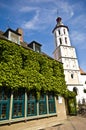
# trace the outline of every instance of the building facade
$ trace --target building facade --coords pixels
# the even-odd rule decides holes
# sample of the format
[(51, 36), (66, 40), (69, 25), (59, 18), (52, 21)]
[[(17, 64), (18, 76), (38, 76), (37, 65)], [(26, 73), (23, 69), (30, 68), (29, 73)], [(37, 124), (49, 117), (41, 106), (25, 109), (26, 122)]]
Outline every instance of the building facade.
[[(85, 87), (86, 89), (86, 85), (84, 84), (83, 83), (83, 77), (80, 72), (79, 64), (78, 63), (78, 59), (77, 57), (75, 48), (71, 45), (71, 43), (69, 35), (69, 28), (62, 23), (62, 20), (59, 16), (57, 19), (57, 23), (54, 29), (53, 30), (55, 41), (55, 49), (53, 53), (54, 54), (54, 58), (59, 61), (63, 63), (65, 78), (66, 83), (69, 90), (71, 91), (75, 91), (77, 94), (77, 102), (80, 102), (78, 101), (82, 102), (82, 98), (85, 98), (86, 101), (86, 96), (83, 90), (84, 90)], [(84, 82), (86, 81), (85, 77), (84, 80), (85, 80)]]
[[(63, 122), (61, 121), (67, 118), (66, 113), (65, 101), (64, 97), (57, 96), (51, 91), (43, 93), (41, 89), (41, 92), (40, 97), (38, 100), (36, 96), (36, 91), (34, 90), (31, 91), (24, 88), (24, 86), (15, 90), (10, 87), (7, 88), (4, 83), (3, 81), (0, 85), (0, 125), (0, 130), (17, 130), (15, 129), (34, 130), (43, 129), (46, 127), (53, 126)], [(0, 59), (3, 63), (4, 64), (9, 61), (12, 56), (15, 52), (15, 47), (16, 49), (16, 54), (18, 53), (20, 57), (19, 51), (17, 51), (19, 47), (22, 48), (23, 46), (23, 51), (27, 50), (31, 50), (32, 51), (31, 53), (32, 55), (36, 55), (36, 53), (40, 55), (45, 55), (41, 53), (41, 44), (38, 43), (34, 41), (29, 44), (29, 45), (23, 41), (23, 39), (21, 36), (21, 35), (18, 30), (15, 31), (11, 29), (9, 29), (4, 33), (1, 32), (0, 39), (0, 44), (2, 47), (6, 44), (6, 46), (5, 47), (9, 46), (13, 48), (13, 44), (15, 45), (14, 50), (9, 51), (9, 54), (10, 56), (6, 62), (0, 57)], [(2, 74), (7, 74), (8, 71), (8, 75), (6, 75), (7, 77), (6, 76), (7, 80), (10, 74), (10, 68), (9, 71), (7, 69), (7, 71), (5, 69)], [(21, 62), (22, 68), (23, 72), (24, 70), (24, 62)], [(14, 77), (15, 82), (16, 82), (15, 77), (19, 72), (16, 67), (16, 70), (14, 71), (18, 71)], [(1, 57), (3, 52), (6, 49), (4, 48), (0, 54)], [(1, 76), (0, 79), (4, 80), (3, 79), (4, 75), (0, 75)], [(4, 65), (0, 64), (0, 69), (4, 67), (2, 66)], [(34, 59), (31, 58), (31, 62), (34, 62)], [(22, 58), (25, 60), (24, 53)], [(55, 62), (58, 62), (62, 67), (62, 63), (60, 63), (57, 61)], [(14, 56), (16, 62), (17, 54), (16, 57)], [(61, 68), (57, 71), (61, 71), (62, 73)], [(6, 73), (4, 73), (5, 70), (7, 72)], [(46, 57), (48, 56), (44, 56), (42, 57)], [(51, 60), (55, 60), (53, 59), (51, 58)], [(17, 64), (15, 63), (14, 62), (15, 65), (14, 66)], [(43, 85), (41, 84), (42, 85), (38, 87), (40, 87)], [(6, 42), (8, 43), (7, 45), (6, 43)], [(17, 63), (19, 62), (20, 64), (19, 60)], [(12, 65), (11, 63), (10, 67)], [(10, 80), (11, 83), (11, 79), (8, 80)], [(26, 52), (26, 54), (25, 57), (27, 54)], [(29, 68), (29, 63), (28, 66)], [(63, 78), (64, 80), (64, 75)], [(35, 80), (33, 83), (34, 84)]]

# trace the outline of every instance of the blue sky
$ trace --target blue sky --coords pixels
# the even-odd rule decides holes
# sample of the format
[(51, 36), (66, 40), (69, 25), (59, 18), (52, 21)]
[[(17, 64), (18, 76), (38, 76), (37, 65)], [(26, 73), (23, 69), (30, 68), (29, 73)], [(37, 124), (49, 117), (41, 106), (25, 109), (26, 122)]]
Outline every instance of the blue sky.
[(69, 27), (69, 31), (70, 35), (71, 43), (76, 49), (76, 51), (79, 62), (80, 67), (85, 71), (86, 71), (86, 0), (0, 0), (0, 30), (5, 31), (9, 27), (15, 30), (19, 27), (20, 27), (23, 29), (24, 33), (24, 41), (28, 42), (28, 43), (34, 40), (42, 44), (42, 51), (53, 57), (54, 45), (54, 37), (52, 33), (52, 31), (56, 24), (56, 19), (58, 16), (62, 17), (63, 23)]

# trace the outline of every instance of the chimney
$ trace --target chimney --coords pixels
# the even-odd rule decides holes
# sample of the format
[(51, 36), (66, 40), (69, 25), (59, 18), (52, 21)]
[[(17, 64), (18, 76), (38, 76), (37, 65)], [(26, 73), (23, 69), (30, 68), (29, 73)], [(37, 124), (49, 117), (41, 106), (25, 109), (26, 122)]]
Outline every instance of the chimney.
[(21, 34), (20, 39), (21, 42), (23, 42), (23, 30), (21, 28), (17, 28), (16, 32), (20, 34)]

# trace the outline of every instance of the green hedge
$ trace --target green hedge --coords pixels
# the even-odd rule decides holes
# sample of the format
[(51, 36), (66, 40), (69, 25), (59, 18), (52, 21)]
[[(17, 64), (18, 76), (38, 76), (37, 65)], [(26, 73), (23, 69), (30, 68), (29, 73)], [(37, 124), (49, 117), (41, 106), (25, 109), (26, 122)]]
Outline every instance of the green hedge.
[(69, 114), (72, 115), (77, 115), (77, 109), (76, 98), (75, 97), (73, 98), (69, 98), (68, 100), (68, 104)]
[(64, 95), (66, 97), (76, 95), (72, 92), (68, 91), (66, 85), (63, 70), (63, 64), (53, 59), (48, 57), (41, 54), (28, 49), (23, 48), (23, 47), (9, 41), (4, 40), (0, 39), (0, 86), (5, 86), (14, 90), (19, 88), (22, 87), (29, 90), (35, 90), (38, 95), (40, 91), (45, 91), (43, 92), (52, 91), (57, 95), (60, 94), (60, 95)]

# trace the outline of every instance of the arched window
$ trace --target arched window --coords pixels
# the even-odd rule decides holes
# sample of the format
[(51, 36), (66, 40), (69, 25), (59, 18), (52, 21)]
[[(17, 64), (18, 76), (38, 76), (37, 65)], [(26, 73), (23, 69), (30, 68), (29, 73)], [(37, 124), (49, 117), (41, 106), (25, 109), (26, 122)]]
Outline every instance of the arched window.
[(76, 94), (77, 96), (78, 92), (78, 90), (75, 86), (73, 89), (73, 92), (77, 93)]
[(59, 40), (60, 44), (62, 44), (62, 39), (60, 37)]
[(60, 34), (60, 30), (58, 30), (59, 36)]
[(72, 73), (71, 76), (72, 80), (74, 77), (74, 75)]
[(67, 37), (65, 37), (65, 42), (67, 45)]

